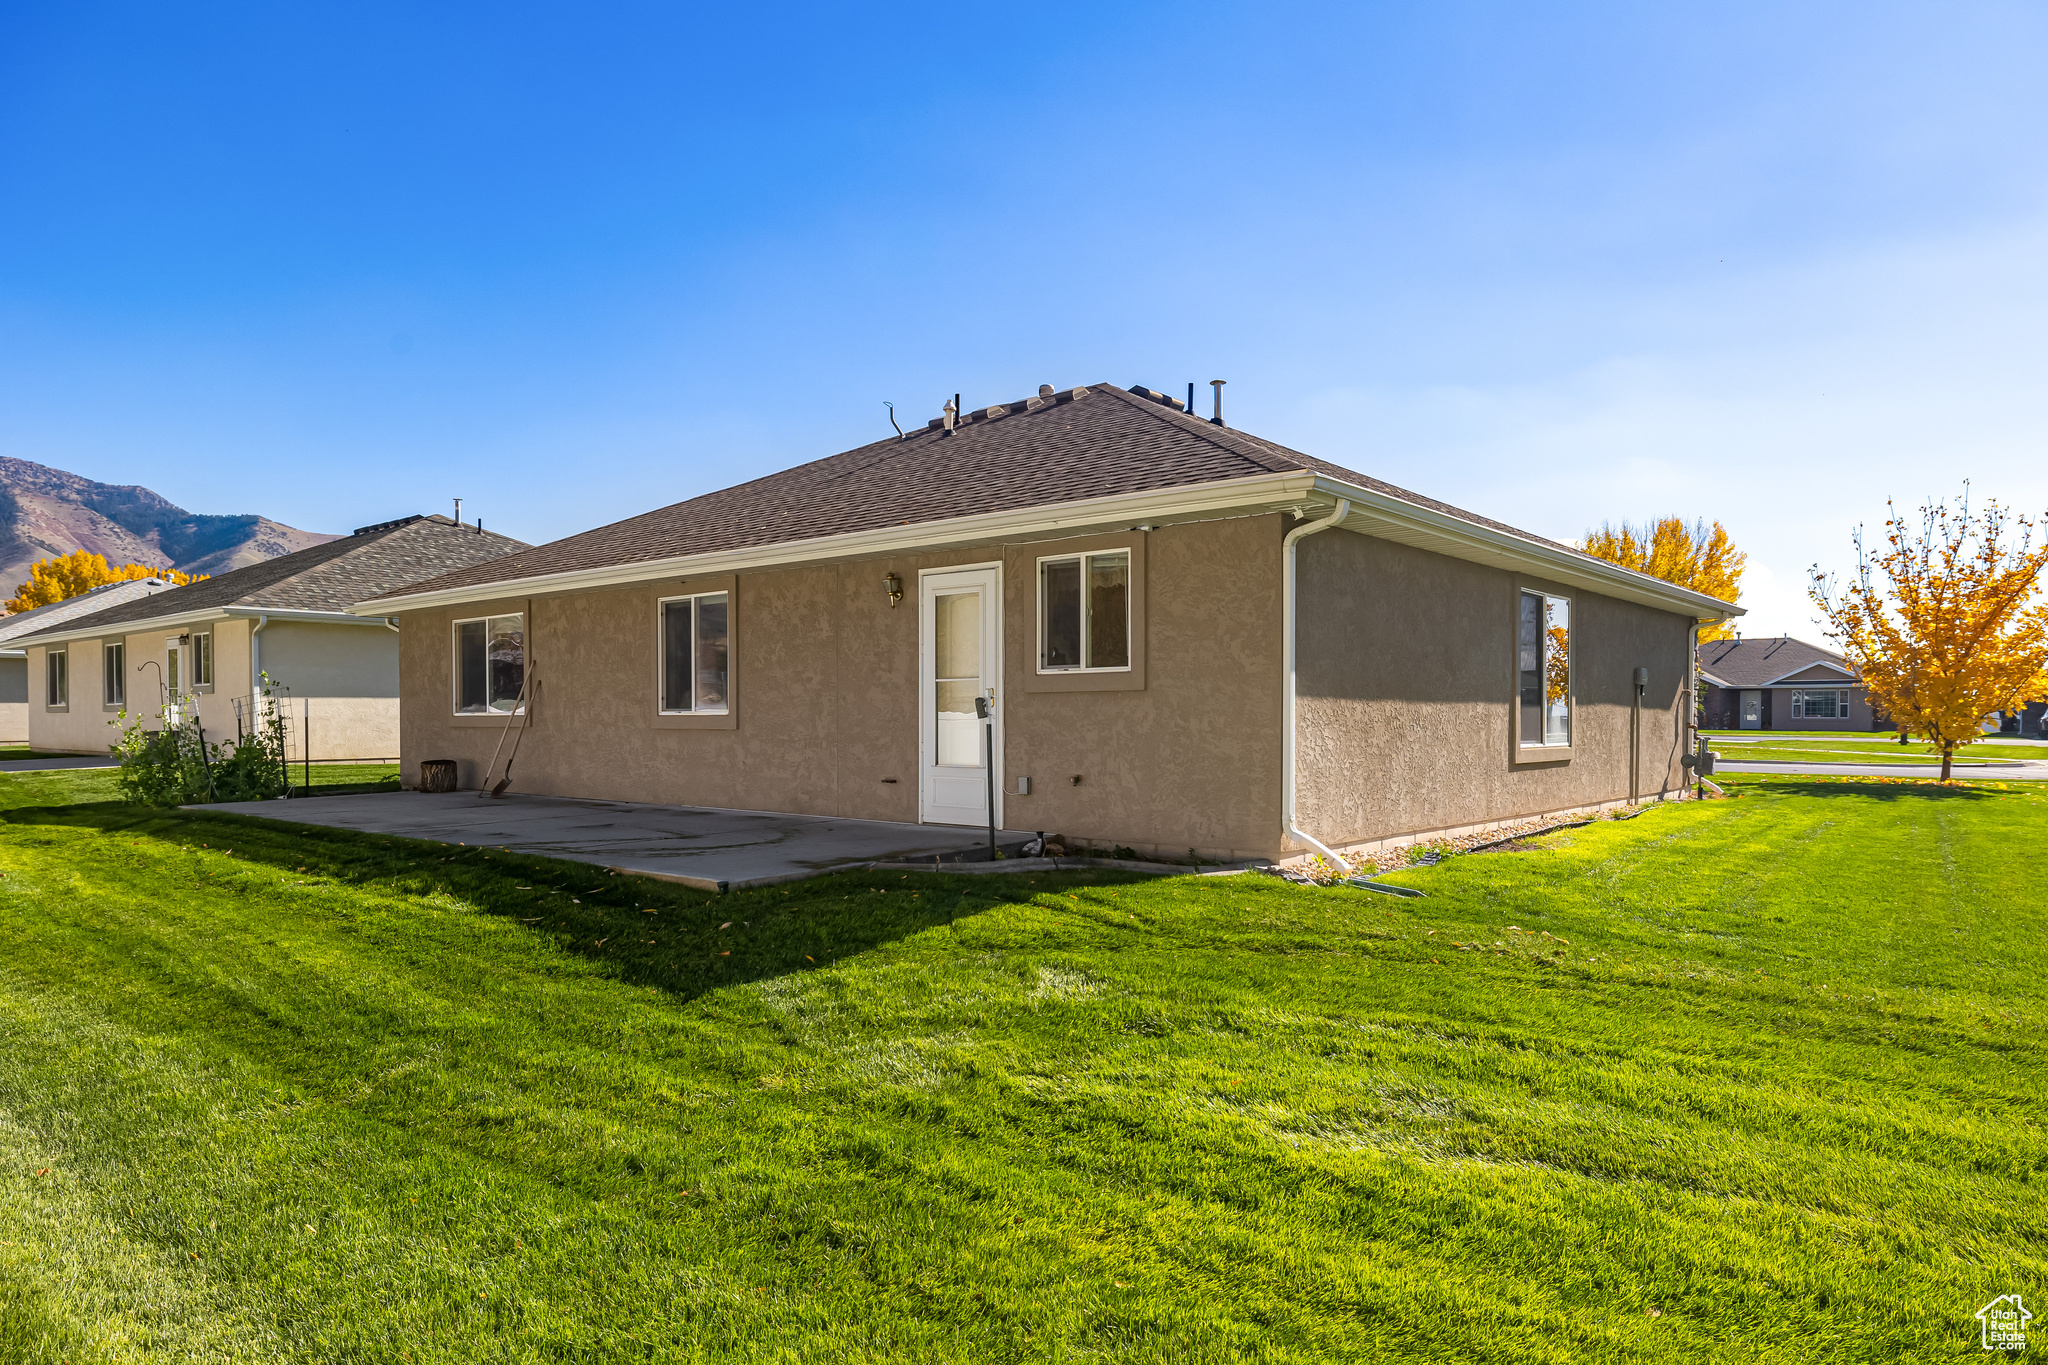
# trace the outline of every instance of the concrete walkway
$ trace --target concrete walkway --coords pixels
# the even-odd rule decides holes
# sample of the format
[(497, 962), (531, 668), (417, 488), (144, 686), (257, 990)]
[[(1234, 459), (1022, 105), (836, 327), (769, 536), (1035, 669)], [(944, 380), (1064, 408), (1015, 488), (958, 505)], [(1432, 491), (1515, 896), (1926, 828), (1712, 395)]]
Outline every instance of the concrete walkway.
[[(1762, 760), (1743, 762), (1724, 757), (1716, 766), (1716, 772), (1751, 774), (1911, 777), (1939, 779), (1940, 764), (1820, 763), (1804, 763)], [(1952, 778), (1959, 780), (2048, 780), (2048, 762), (1971, 764), (1959, 762), (1952, 765)]]
[(118, 766), (117, 761), (110, 755), (61, 755), (52, 757), (6, 760), (0, 760), (0, 773), (74, 769), (107, 768)]
[[(468, 791), (443, 794), (402, 792), (204, 805), (186, 809), (241, 814), (286, 822), (512, 850), (662, 878), (709, 890), (732, 890), (798, 879), (876, 862), (952, 861), (986, 848), (986, 829), (519, 795), (490, 800)], [(998, 841), (1013, 847), (1031, 834), (1000, 831)]]

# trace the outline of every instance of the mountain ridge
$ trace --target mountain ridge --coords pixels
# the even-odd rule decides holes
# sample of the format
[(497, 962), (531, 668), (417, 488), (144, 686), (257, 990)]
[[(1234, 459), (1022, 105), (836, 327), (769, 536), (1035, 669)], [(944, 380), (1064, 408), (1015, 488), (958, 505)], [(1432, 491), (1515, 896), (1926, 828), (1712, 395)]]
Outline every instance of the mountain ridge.
[(256, 514), (216, 515), (192, 513), (145, 486), (107, 484), (19, 457), (0, 456), (0, 591), (11, 593), (27, 579), (33, 562), (82, 549), (104, 555), (112, 565), (137, 563), (194, 574), (215, 574), (339, 538), (334, 534), (304, 531)]

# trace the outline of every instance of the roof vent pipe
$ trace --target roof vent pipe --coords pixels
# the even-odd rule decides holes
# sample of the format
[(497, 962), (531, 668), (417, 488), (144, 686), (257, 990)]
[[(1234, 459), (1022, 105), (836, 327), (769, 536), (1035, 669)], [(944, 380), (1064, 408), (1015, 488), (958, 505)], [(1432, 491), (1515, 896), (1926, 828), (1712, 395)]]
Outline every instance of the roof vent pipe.
[(1186, 411), (1192, 417), (1195, 399), (1195, 391), (1196, 387), (1194, 381), (1189, 381), (1188, 386), (1188, 395)]
[(941, 422), (944, 434), (949, 435), (953, 434), (957, 420), (959, 409), (958, 405), (959, 397), (956, 393), (953, 401), (942, 406)]
[(1284, 719), (1283, 754), (1283, 828), (1286, 835), (1312, 847), (1324, 857), (1340, 877), (1349, 870), (1343, 859), (1325, 844), (1299, 828), (1296, 806), (1297, 768), (1297, 632), (1296, 547), (1301, 539), (1342, 523), (1350, 511), (1350, 501), (1340, 498), (1329, 517), (1297, 526), (1286, 535), (1283, 544)]
[(459, 497), (453, 499), (454, 505), (454, 521), (457, 526), (462, 525), (462, 499)]
[(1221, 391), (1226, 381), (1219, 379), (1210, 381), (1214, 392), (1214, 411), (1210, 422), (1214, 425), (1221, 426), (1225, 425), (1222, 415), (1221, 398)]

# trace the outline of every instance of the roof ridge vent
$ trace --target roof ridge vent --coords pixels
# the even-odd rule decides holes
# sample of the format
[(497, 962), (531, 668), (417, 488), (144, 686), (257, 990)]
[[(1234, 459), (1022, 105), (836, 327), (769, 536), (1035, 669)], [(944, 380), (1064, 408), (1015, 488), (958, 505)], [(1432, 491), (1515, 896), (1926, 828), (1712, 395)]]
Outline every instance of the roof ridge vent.
[(406, 517), (356, 528), (351, 534), (356, 536), (386, 531), (426, 519), (425, 514), (414, 514)]
[(1134, 385), (1127, 390), (1134, 394), (1177, 411), (1184, 410), (1181, 401), (1166, 394), (1143, 386)]

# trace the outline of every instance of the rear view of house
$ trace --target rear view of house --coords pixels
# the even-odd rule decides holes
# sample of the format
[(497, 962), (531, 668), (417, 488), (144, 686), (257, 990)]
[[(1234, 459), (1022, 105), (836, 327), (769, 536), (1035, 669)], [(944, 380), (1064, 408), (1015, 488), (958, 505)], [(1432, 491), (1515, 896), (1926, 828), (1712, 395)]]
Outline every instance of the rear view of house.
[(509, 732), (522, 729), (518, 789), (546, 794), (877, 819), (1041, 830), (1175, 858), (1290, 857), (1681, 790), (1695, 624), (1734, 614), (1728, 605), (1198, 417), (1151, 389), (1044, 387), (1036, 394), (373, 598), (354, 609), (400, 623), (402, 750), (409, 782), (423, 760), (454, 759), (465, 787), (482, 785)]
[(106, 606), (93, 607), (97, 594), (71, 600), (83, 609), (49, 619), (9, 642), (26, 652), (29, 740), (37, 749), (105, 754), (120, 715), (153, 717), (169, 702), (192, 706), (209, 739), (231, 738), (249, 722), (263, 674), (289, 706), (294, 746), (317, 760), (394, 758), (398, 743), (398, 642), (392, 623), (351, 615), (346, 607), (362, 597), (528, 548), (524, 544), (437, 516), (415, 516), (358, 529), (354, 534), (180, 587), (130, 593)]

